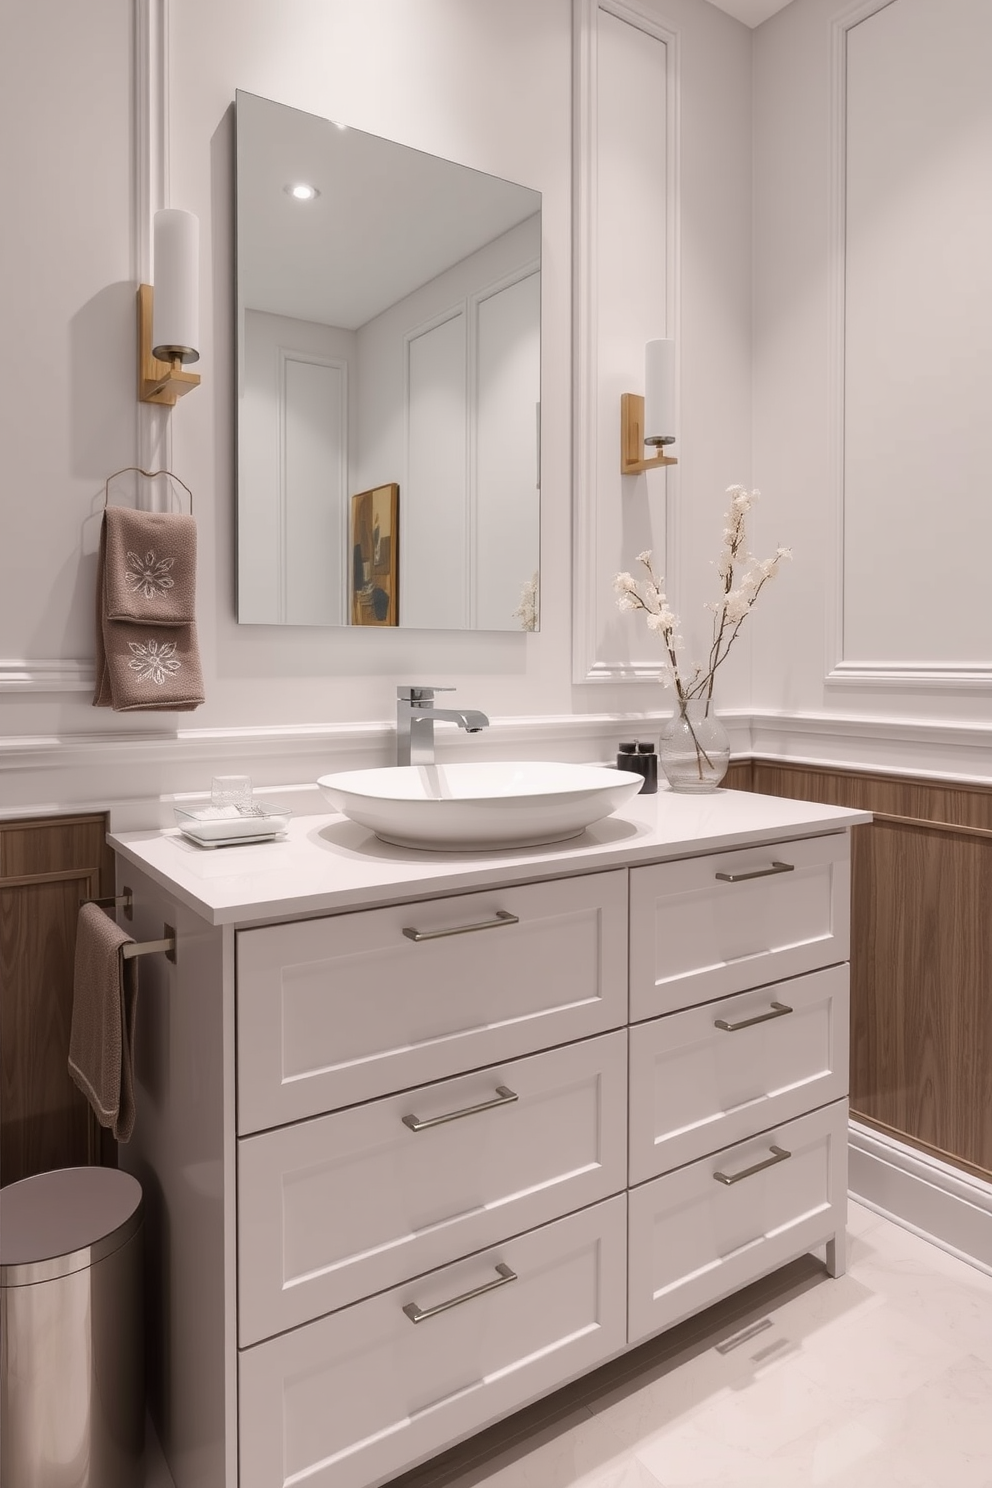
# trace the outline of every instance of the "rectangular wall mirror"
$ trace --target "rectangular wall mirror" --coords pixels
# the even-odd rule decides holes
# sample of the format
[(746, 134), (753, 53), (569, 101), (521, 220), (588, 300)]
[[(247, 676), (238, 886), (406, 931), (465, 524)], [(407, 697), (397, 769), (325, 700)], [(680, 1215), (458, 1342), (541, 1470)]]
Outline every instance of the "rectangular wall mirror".
[(239, 90), (236, 101), (238, 453), (238, 621), (246, 624), (507, 630), (536, 629), (539, 555), (541, 193)]

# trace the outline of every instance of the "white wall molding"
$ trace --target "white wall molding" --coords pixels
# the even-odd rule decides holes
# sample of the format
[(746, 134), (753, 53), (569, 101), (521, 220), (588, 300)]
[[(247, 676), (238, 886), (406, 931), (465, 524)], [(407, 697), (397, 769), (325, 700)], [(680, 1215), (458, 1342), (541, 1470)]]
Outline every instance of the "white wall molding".
[(939, 723), (925, 718), (864, 716), (821, 712), (786, 713), (767, 710), (750, 713), (751, 752), (755, 758), (834, 769), (862, 770), (877, 774), (910, 776), (966, 784), (992, 784), (992, 725), (961, 723)]
[(825, 630), (827, 649), (825, 672), (827, 681), (874, 679), (875, 666), (852, 663), (852, 677), (844, 677), (845, 493), (845, 328), (846, 306), (845, 283), (846, 252), (847, 38), (849, 30), (894, 0), (860, 0), (847, 11), (833, 20), (831, 27), (831, 112), (829, 248), (830, 307), (829, 379), (830, 389), (828, 462), (834, 514), (833, 527), (834, 553), (826, 563), (827, 574), (833, 573), (833, 583), (827, 585), (827, 612)]
[[(662, 24), (651, 10), (630, 0), (573, 0), (573, 596), (573, 680), (578, 683), (641, 682), (659, 677), (659, 664), (628, 662), (600, 654), (599, 618), (604, 596), (599, 593), (596, 546), (597, 525), (603, 496), (599, 488), (597, 284), (598, 250), (597, 146), (598, 16), (602, 10), (662, 41), (666, 48), (666, 325), (678, 348), (680, 327), (679, 260), (679, 96), (678, 33)], [(680, 535), (677, 466), (667, 471), (668, 487), (665, 518), (666, 570), (670, 576), (678, 572)], [(618, 463), (617, 483), (626, 478), (619, 476), (619, 400), (616, 409)]]
[[(127, 809), (132, 825), (156, 825), (160, 816), (146, 812), (147, 804), (208, 790), (212, 774), (245, 771), (258, 787), (281, 791), (302, 783), (308, 791), (318, 776), (333, 770), (383, 765), (393, 761), (394, 733), (393, 721), (360, 721), (356, 723), (143, 731), (0, 737), (0, 761), (5, 815), (30, 815), (69, 809)], [(926, 778), (964, 784), (992, 784), (992, 726), (937, 724), (923, 720), (729, 710), (721, 715), (729, 730), (733, 758), (751, 757), (788, 764)], [(669, 710), (495, 718), (483, 733), (470, 739), (455, 728), (438, 730), (439, 757), (450, 760), (530, 758), (582, 762), (610, 762), (615, 756), (617, 743), (624, 737), (657, 738)]]
[(851, 661), (843, 660), (836, 663), (828, 672), (825, 679), (828, 684), (841, 685), (869, 686), (874, 689), (923, 684), (926, 689), (985, 690), (992, 688), (992, 663), (952, 662), (936, 664), (932, 662)]
[[(136, 291), (139, 283), (153, 283), (152, 238), (154, 212), (171, 204), (169, 186), (169, 0), (134, 0), (134, 111), (132, 271)], [(136, 464), (147, 470), (172, 467), (172, 437), (169, 407), (139, 402), (136, 397)], [(162, 496), (152, 485), (149, 499), (169, 502), (167, 489)]]
[(851, 1120), (849, 1186), (852, 1196), (859, 1202), (992, 1275), (992, 1184), (864, 1125)]
[[(0, 773), (5, 817), (44, 815), (64, 811), (111, 810), (114, 825), (137, 829), (171, 825), (172, 802), (208, 793), (214, 773), (249, 773), (256, 788), (294, 797), (297, 810), (325, 811), (314, 782), (320, 775), (338, 770), (387, 765), (395, 760), (395, 730), (392, 722), (368, 721), (345, 724), (177, 730), (173, 732), (0, 737)], [(619, 740), (627, 736), (657, 737), (662, 717), (654, 714), (592, 714), (496, 718), (483, 733), (470, 739), (455, 727), (438, 729), (437, 746), (439, 760), (528, 758), (584, 762), (613, 760)], [(735, 754), (746, 752), (748, 738), (747, 717), (727, 717)]]
[(0, 692), (37, 692), (46, 693), (92, 691), (95, 685), (95, 670), (93, 660), (55, 659), (0, 659)]
[(593, 373), (597, 363), (598, 345), (595, 294), (597, 255), (593, 226), (596, 219), (597, 195), (594, 162), (595, 119), (594, 106), (598, 76), (598, 59), (595, 41), (598, 16), (598, 0), (572, 0), (573, 58), (572, 178), (573, 182), (572, 241), (573, 305), (573, 450), (572, 473), (573, 497), (573, 589), (571, 606), (573, 627), (573, 679), (584, 680), (594, 662), (594, 610), (590, 613), (587, 602), (595, 585), (594, 562), (595, 521), (593, 507), (597, 445), (596, 428), (597, 393)]

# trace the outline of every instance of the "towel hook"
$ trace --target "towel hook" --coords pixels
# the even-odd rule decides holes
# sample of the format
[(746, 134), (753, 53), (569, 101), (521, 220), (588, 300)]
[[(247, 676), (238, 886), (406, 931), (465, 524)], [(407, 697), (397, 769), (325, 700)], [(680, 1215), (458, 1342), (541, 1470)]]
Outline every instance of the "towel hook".
[(134, 466), (127, 466), (114, 472), (105, 480), (104, 501), (104, 511), (107, 507), (109, 498), (109, 485), (112, 480), (123, 473), (135, 472), (149, 479), (153, 479), (160, 475), (165, 475), (183, 487), (189, 498), (191, 516), (193, 512), (193, 497), (190, 488), (177, 476), (169, 470), (163, 468), (155, 471), (150, 471)]

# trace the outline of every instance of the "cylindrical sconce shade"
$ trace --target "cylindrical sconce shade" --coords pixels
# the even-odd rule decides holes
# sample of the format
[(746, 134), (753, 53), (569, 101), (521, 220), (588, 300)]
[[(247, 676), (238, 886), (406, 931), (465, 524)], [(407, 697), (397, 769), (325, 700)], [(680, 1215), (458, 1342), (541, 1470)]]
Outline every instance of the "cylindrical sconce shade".
[(675, 345), (672, 339), (659, 339), (646, 342), (645, 356), (644, 443), (654, 445), (664, 445), (675, 440)]
[(154, 283), (153, 334), (153, 355), (162, 361), (189, 363), (199, 360), (198, 341), (198, 259), (199, 225), (195, 214), (175, 209), (157, 211), (154, 218), (153, 259)]

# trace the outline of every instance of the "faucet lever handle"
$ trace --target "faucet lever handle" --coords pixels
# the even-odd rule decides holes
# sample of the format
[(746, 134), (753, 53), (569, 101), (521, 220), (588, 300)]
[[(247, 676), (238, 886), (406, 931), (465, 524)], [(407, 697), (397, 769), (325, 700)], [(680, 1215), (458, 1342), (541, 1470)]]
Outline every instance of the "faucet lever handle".
[(433, 698), (435, 693), (445, 691), (455, 691), (455, 687), (449, 686), (417, 685), (413, 686), (397, 686), (397, 699), (405, 701), (428, 701)]

